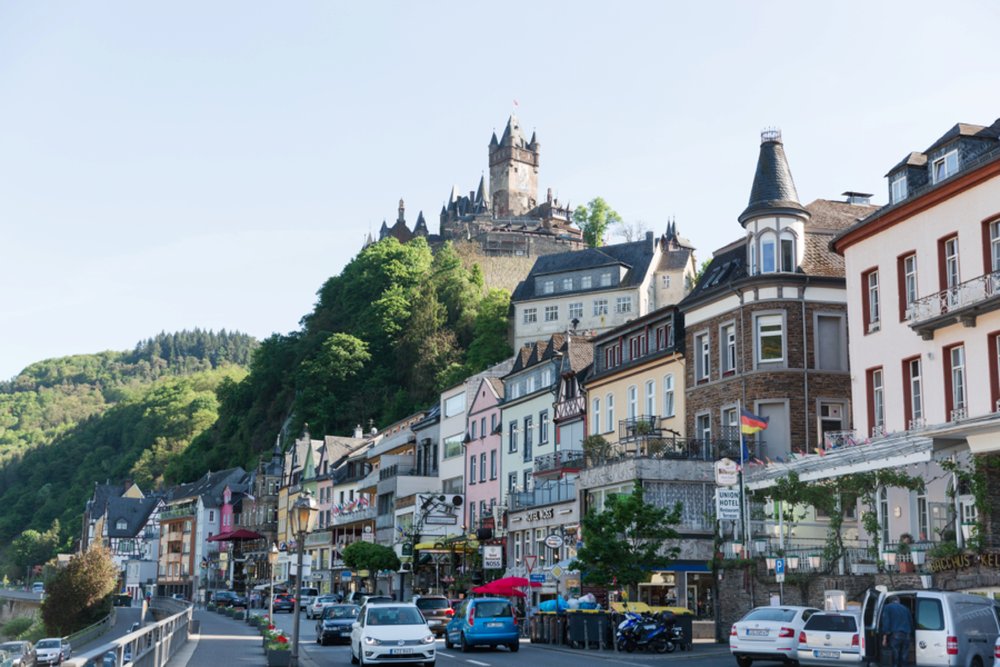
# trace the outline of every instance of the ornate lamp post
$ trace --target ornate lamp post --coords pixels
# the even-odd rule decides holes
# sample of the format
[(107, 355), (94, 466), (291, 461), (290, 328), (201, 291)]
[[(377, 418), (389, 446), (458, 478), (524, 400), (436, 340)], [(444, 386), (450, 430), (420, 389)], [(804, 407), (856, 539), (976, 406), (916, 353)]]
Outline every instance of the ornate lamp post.
[(298, 667), (298, 649), (300, 629), (300, 608), (301, 598), (304, 544), (306, 534), (311, 528), (311, 524), (318, 511), (318, 504), (309, 492), (303, 491), (293, 505), (291, 513), (292, 526), (296, 535), (297, 549), (297, 564), (296, 585), (298, 589), (295, 594), (293, 636), (290, 663), (290, 667)]
[(268, 561), (270, 568), (270, 588), (269, 609), (268, 622), (273, 623), (274, 614), (273, 609), (274, 587), (274, 571), (276, 566), (279, 553), (277, 545), (273, 542), (268, 554)]

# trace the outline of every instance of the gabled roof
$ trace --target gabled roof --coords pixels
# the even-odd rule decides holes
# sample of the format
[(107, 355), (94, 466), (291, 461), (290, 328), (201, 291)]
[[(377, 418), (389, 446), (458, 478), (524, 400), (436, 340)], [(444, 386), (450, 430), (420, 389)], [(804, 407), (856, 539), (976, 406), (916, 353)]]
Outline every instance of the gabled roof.
[(95, 484), (94, 492), (92, 497), (87, 503), (87, 507), (91, 518), (96, 518), (104, 514), (109, 500), (113, 498), (121, 497), (125, 490), (124, 485), (107, 483), (105, 484)]
[[(107, 507), (107, 529), (109, 538), (131, 538), (136, 536), (145, 525), (153, 511), (162, 499), (156, 495), (142, 498), (113, 498), (109, 500)], [(127, 526), (123, 529), (117, 529), (117, 522), (122, 519), (126, 520)]]
[(242, 484), (247, 476), (242, 467), (236, 467), (216, 472), (208, 472), (195, 482), (178, 485), (168, 491), (168, 498), (172, 501), (201, 498), (203, 503), (207, 507), (219, 507), (222, 502), (222, 492), (227, 485), (234, 489), (237, 484)]

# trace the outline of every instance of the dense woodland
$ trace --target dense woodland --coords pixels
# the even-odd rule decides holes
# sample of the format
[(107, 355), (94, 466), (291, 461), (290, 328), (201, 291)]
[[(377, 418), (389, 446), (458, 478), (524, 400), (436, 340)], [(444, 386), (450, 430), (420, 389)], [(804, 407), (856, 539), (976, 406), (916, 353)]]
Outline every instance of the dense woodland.
[(248, 467), (283, 434), (287, 443), (307, 421), (313, 434), (349, 435), (356, 424), (383, 426), (434, 402), (440, 390), (510, 356), (506, 335), (509, 294), (485, 288), (478, 267), (466, 268), (449, 244), (434, 253), (422, 239), (403, 245), (389, 238), (365, 249), (320, 289), (315, 309), (304, 317), (299, 331), (258, 342), (245, 334), (199, 331), (162, 334), (140, 343), (133, 351), (73, 356), (36, 363), (0, 387), (0, 543), (8, 542), (26, 529), (49, 530), (57, 519), (64, 548), (79, 534), (81, 511), (96, 482), (134, 480), (145, 489), (196, 479), (206, 471), (241, 465)]

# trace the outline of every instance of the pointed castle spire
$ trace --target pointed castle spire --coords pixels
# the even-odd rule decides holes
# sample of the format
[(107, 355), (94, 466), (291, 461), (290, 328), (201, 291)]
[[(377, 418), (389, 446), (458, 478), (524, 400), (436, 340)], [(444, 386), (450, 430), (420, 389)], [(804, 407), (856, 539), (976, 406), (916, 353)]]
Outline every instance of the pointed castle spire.
[(783, 213), (809, 217), (809, 214), (799, 201), (796, 189), (785, 154), (780, 129), (766, 129), (761, 134), (761, 144), (756, 171), (748, 205), (739, 217), (739, 222), (744, 225), (750, 219), (766, 213)]

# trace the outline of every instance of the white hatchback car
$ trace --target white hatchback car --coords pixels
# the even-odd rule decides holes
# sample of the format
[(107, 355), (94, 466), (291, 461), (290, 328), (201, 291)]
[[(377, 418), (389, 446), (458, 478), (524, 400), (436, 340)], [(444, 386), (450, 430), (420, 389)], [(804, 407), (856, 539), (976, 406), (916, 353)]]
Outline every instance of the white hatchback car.
[(365, 605), (359, 613), (358, 620), (352, 625), (351, 642), (351, 660), (352, 664), (368, 665), (405, 662), (420, 662), (426, 667), (434, 667), (436, 659), (436, 639), (416, 605), (404, 603), (379, 603)]
[(753, 660), (781, 660), (791, 664), (797, 661), (799, 635), (806, 621), (815, 613), (822, 611), (812, 607), (789, 606), (768, 606), (755, 608), (732, 626), (730, 634), (730, 649), (739, 667), (748, 667)]
[(859, 665), (865, 661), (865, 633), (860, 611), (824, 611), (810, 616), (799, 635), (798, 659), (801, 665)]

